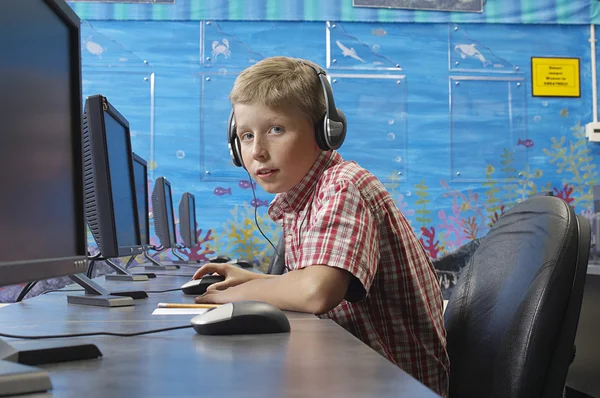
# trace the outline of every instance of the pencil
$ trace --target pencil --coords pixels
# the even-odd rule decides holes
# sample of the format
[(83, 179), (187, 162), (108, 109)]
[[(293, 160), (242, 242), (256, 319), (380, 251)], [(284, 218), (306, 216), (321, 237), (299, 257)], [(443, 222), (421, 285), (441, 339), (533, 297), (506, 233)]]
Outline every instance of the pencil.
[(220, 306), (220, 304), (195, 304), (175, 303), (158, 303), (157, 308), (215, 308)]

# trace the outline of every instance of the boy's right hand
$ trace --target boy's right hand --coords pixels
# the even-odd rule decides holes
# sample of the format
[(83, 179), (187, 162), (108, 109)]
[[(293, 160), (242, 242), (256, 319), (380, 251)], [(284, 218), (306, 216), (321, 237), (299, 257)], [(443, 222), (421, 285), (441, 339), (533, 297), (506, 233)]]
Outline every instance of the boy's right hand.
[(254, 279), (256, 279), (257, 274), (250, 272), (228, 263), (207, 263), (200, 268), (194, 275), (192, 279), (199, 279), (208, 274), (215, 273), (226, 278), (224, 281), (215, 283), (211, 285), (207, 288), (207, 291), (218, 290), (224, 290), (230, 287), (236, 286)]

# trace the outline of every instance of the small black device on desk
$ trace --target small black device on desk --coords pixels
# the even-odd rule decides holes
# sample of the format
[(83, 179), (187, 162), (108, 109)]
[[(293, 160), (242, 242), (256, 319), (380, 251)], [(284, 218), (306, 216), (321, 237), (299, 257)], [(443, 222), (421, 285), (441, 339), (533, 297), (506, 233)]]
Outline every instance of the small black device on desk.
[(188, 282), (181, 286), (181, 290), (182, 290), (184, 294), (195, 295), (200, 295), (204, 294), (209, 286), (215, 283), (224, 281), (225, 277), (218, 275), (208, 275), (200, 279), (192, 280)]
[(290, 324), (285, 314), (278, 308), (270, 304), (258, 301), (238, 301), (240, 302), (229, 303), (213, 308), (202, 314), (195, 316), (191, 321), (193, 327), (197, 333), (208, 335), (260, 334), (269, 333), (286, 333), (290, 332)]
[(226, 263), (232, 259), (228, 256), (224, 255), (217, 255), (219, 256), (211, 257), (207, 259), (209, 263)]

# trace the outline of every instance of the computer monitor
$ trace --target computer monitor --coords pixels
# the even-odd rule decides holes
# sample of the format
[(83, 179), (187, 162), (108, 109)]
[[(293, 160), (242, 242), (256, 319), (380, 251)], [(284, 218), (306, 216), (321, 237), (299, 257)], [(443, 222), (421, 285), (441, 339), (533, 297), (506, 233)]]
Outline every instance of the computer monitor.
[(147, 172), (147, 162), (137, 154), (133, 153), (133, 161), (135, 187), (137, 202), (137, 212), (139, 223), (139, 227), (141, 243), (143, 245), (150, 245), (150, 232), (149, 211), (148, 207), (149, 199)]
[(103, 257), (113, 258), (142, 253), (138, 216), (129, 123), (107, 99), (99, 94), (86, 98), (83, 126), (85, 178), (85, 207), (87, 223)]
[(197, 228), (195, 208), (195, 196), (189, 192), (185, 192), (182, 196), (179, 205), (179, 218), (180, 234), (184, 243), (184, 247), (191, 248), (195, 247), (198, 243)]
[[(16, 1), (0, 1), (0, 47), (2, 51), (0, 66), (0, 167), (3, 171), (0, 201), (0, 238), (2, 245), (0, 252), (0, 286), (85, 272), (87, 247), (84, 209), (81, 116), (80, 20), (63, 0), (20, 0)], [(0, 391), (5, 394), (21, 394), (46, 390), (52, 387), (46, 371), (0, 360)], [(10, 349), (8, 344), (0, 340), (1, 360)]]
[(159, 177), (155, 183), (152, 195), (153, 211), (153, 216), (156, 233), (163, 248), (176, 248), (177, 245), (175, 231), (175, 223), (171, 185), (165, 177)]
[[(150, 240), (148, 202), (147, 167), (147, 162), (137, 154), (132, 153), (133, 159), (133, 166), (134, 180), (136, 199), (136, 211), (139, 223), (138, 226), (142, 251), (150, 245), (149, 238)], [(106, 274), (104, 279), (114, 281), (147, 281), (149, 277), (157, 277), (152, 273), (138, 274), (133, 274), (127, 269), (133, 262), (137, 256), (137, 250), (136, 254), (131, 256), (125, 266), (123, 266), (109, 259), (105, 262), (116, 271), (114, 274)]]
[(0, 252), (0, 286), (60, 276), (85, 271), (87, 247), (83, 205), (83, 194), (81, 124), (81, 71), (79, 55), (79, 19), (63, 1), (26, 0), (0, 3), (0, 47), (3, 51), (0, 72), (0, 168), (4, 171), (0, 204), (0, 238), (3, 248)]
[(600, 185), (594, 185), (592, 189), (593, 197), (593, 210), (595, 214), (600, 213)]

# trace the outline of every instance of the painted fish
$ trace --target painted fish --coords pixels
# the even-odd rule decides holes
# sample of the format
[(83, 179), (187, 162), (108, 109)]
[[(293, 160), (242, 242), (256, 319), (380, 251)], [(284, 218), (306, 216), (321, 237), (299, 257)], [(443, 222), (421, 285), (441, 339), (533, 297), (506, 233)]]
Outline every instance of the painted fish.
[(252, 187), (255, 189), (256, 189), (256, 183), (251, 183), (250, 181), (246, 180), (241, 180), (240, 182), (239, 180), (238, 186), (243, 189), (248, 189)]
[(227, 195), (225, 194), (231, 195), (231, 188), (216, 187), (213, 192), (215, 195), (220, 196)]
[(252, 207), (258, 207), (263, 206), (268, 207), (269, 205), (269, 201), (267, 200), (256, 199), (252, 199), (252, 200), (250, 203)]
[(387, 31), (381, 28), (377, 28), (379, 29), (372, 29), (372, 35), (374, 35), (380, 37), (387, 35)]
[(518, 141), (517, 145), (521, 145), (527, 148), (530, 148), (534, 146), (534, 142), (530, 139), (526, 139), (524, 140), (518, 139)]

